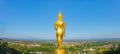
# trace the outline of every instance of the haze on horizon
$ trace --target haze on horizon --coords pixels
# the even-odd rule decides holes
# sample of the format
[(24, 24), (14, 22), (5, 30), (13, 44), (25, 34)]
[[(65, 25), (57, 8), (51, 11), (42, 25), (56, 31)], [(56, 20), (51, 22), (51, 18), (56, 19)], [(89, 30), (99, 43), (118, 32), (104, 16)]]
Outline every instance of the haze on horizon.
[(54, 23), (57, 19), (57, 17), (59, 10), (61, 10), (63, 15), (63, 20), (66, 24), (66, 34), (64, 39), (85, 39), (102, 38), (120, 38), (120, 1), (118, 0), (78, 0), (80, 1), (76, 0), (71, 1), (65, 0), (28, 0), (0, 0), (0, 38), (15, 38), (19, 39), (23, 38), (46, 39), (54, 39), (56, 38), (55, 34)]

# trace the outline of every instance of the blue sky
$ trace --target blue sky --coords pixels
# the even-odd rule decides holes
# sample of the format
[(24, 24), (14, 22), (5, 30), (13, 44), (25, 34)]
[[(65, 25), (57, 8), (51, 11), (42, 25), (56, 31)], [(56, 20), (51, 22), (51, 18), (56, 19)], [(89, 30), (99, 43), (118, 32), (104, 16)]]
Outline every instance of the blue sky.
[(63, 15), (63, 20), (66, 24), (66, 37), (65, 35), (64, 39), (84, 39), (101, 38), (120, 38), (120, 1), (118, 0), (78, 0), (80, 1), (76, 0), (0, 0), (0, 37), (3, 38), (27, 38), (50, 39), (54, 39), (56, 38), (55, 33), (54, 27), (54, 23), (57, 19), (57, 17), (59, 10), (61, 10)]

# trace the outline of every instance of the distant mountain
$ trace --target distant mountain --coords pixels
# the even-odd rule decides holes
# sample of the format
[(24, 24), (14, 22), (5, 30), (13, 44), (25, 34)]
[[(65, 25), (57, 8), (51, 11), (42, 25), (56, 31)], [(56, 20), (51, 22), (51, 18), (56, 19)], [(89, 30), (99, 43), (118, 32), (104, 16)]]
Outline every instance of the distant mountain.
[[(102, 38), (98, 39), (63, 39), (63, 41), (94, 41), (92, 40), (96, 41), (100, 41), (113, 40), (120, 40), (120, 38)], [(0, 40), (4, 40), (15, 41), (23, 40), (24, 41), (55, 41), (55, 39), (37, 39), (33, 38), (21, 39), (17, 39), (5, 38), (0, 38)]]
[(95, 39), (70, 39), (73, 40), (120, 40), (120, 38), (97, 38)]

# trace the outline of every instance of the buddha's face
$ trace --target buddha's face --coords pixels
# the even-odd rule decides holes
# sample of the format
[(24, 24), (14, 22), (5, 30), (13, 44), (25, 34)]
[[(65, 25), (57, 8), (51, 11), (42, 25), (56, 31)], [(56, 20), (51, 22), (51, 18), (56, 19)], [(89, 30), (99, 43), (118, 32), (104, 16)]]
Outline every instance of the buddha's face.
[(62, 21), (62, 17), (60, 15), (58, 18), (58, 21)]

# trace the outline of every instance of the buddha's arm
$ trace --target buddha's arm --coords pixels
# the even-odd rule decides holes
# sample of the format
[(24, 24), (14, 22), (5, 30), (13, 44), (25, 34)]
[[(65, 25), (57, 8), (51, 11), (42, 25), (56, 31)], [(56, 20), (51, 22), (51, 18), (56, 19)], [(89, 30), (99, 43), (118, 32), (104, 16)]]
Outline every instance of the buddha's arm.
[(56, 31), (57, 28), (56, 23), (54, 23), (54, 27)]
[(65, 30), (66, 24), (64, 22), (64, 37), (65, 35)]

